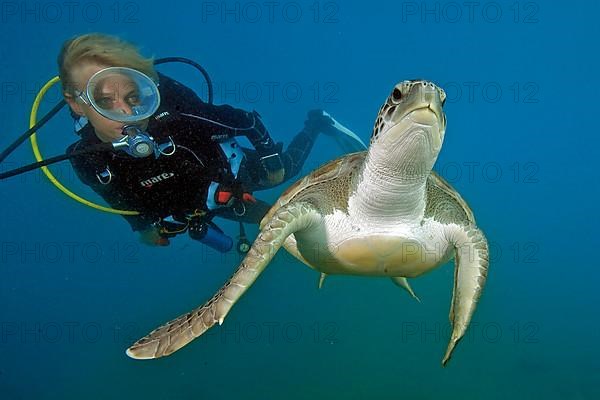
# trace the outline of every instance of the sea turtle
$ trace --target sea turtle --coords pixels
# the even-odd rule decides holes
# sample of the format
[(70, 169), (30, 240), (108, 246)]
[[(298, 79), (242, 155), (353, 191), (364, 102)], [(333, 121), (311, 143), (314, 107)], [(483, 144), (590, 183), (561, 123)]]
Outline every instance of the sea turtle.
[(367, 151), (347, 155), (326, 164), (292, 185), (278, 200), (261, 222), (261, 230), (251, 248), (232, 277), (207, 303), (155, 330), (131, 346), (126, 352), (130, 357), (138, 359), (156, 358), (171, 354), (205, 332), (216, 323), (221, 324), (233, 305), (252, 284), (273, 258), (282, 245), (299, 260), (321, 273), (320, 285), (326, 275), (339, 274), (389, 277), (416, 298), (406, 279), (419, 276), (455, 257), (453, 297), (450, 312), (452, 333), (442, 364), (446, 364), (454, 348), (466, 331), (486, 280), (489, 254), (487, 241), (476, 225), (472, 211), (458, 193), (432, 169), (442, 145), (446, 127), (446, 118), (442, 109), (446, 96), (444, 91), (429, 81), (413, 80), (397, 84), (379, 111)]

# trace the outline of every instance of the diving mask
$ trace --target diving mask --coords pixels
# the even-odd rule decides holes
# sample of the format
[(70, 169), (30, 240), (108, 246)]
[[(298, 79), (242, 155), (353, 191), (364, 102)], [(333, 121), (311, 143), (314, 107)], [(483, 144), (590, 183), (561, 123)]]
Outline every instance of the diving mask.
[(106, 118), (114, 121), (126, 123), (135, 123), (148, 118), (154, 114), (160, 105), (160, 94), (157, 86), (151, 78), (137, 70), (124, 67), (109, 67), (96, 72), (89, 80), (84, 91), (76, 94), (80, 99)]

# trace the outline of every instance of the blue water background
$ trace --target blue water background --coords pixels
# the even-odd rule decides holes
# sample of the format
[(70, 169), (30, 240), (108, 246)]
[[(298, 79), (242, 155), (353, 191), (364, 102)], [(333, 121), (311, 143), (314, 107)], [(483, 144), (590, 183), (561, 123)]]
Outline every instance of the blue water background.
[[(213, 399), (325, 398), (330, 399), (481, 399), (592, 399), (600, 396), (600, 323), (598, 319), (598, 193), (597, 152), (599, 4), (595, 2), (479, 2), (471, 9), (463, 2), (198, 2), (75, 2), (71, 9), (61, 2), (2, 2), (0, 33), (0, 147), (5, 147), (26, 128), (35, 91), (57, 72), (55, 58), (62, 42), (73, 35), (97, 31), (118, 35), (139, 45), (146, 56), (185, 56), (200, 62), (215, 80), (215, 102), (259, 111), (274, 138), (288, 143), (299, 130), (307, 110), (323, 107), (367, 141), (378, 109), (396, 82), (417, 77), (435, 81), (448, 91), (446, 140), (436, 167), (468, 201), (493, 247), (489, 278), (470, 330), (446, 368), (439, 366), (449, 335), (448, 321), (453, 275), (451, 263), (411, 282), (423, 303), (417, 303), (386, 279), (330, 276), (322, 290), (317, 289), (318, 274), (281, 252), (220, 326), (171, 357), (146, 362), (128, 359), (124, 352), (128, 345), (161, 323), (207, 300), (235, 270), (240, 259), (233, 253), (222, 256), (182, 237), (167, 248), (142, 247), (122, 218), (94, 211), (68, 199), (36, 172), (1, 182), (0, 285), (0, 399), (134, 398)], [(39, 132), (40, 147), (46, 155), (57, 155), (76, 139), (66, 110)], [(331, 138), (320, 136), (303, 172), (343, 153)], [(207, 90), (196, 71), (186, 66), (160, 68), (205, 95)], [(52, 168), (69, 188), (96, 201), (102, 201), (76, 179), (66, 162)], [(2, 171), (34, 161), (27, 143), (2, 164)], [(60, 97), (53, 89), (41, 106), (47, 111)], [(265, 200), (274, 201), (282, 187), (260, 194)], [(223, 223), (223, 227), (235, 235), (236, 224)]]

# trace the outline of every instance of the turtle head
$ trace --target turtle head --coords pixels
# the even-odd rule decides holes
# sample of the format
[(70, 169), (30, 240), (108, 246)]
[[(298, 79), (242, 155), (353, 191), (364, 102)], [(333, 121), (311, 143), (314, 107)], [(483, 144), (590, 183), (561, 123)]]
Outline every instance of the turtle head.
[(396, 85), (380, 110), (375, 123), (372, 135), (369, 153), (371, 158), (375, 158), (379, 160), (378, 164), (384, 165), (396, 175), (417, 175), (421, 177), (427, 176), (433, 167), (442, 145), (446, 127), (446, 119), (443, 109), (446, 95), (444, 91), (431, 82), (423, 80), (402, 81)]

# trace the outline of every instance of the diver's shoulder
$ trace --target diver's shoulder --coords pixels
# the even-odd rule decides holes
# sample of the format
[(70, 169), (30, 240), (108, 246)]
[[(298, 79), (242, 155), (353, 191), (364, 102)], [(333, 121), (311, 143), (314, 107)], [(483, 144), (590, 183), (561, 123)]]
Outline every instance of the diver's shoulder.
[(191, 96), (198, 100), (203, 102), (191, 88), (176, 80), (162, 73), (158, 73), (159, 79), (159, 90), (162, 97), (175, 97), (179, 98), (183, 96)]
[(253, 114), (246, 110), (234, 107), (228, 104), (216, 104), (203, 101), (192, 89), (178, 81), (166, 75), (159, 73), (159, 88), (161, 95), (161, 102), (164, 101), (163, 106), (168, 109), (174, 109), (177, 111), (200, 115), (222, 123), (238, 122), (245, 126), (247, 122), (253, 120)]

